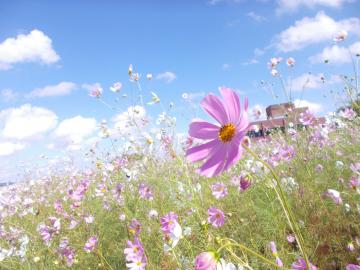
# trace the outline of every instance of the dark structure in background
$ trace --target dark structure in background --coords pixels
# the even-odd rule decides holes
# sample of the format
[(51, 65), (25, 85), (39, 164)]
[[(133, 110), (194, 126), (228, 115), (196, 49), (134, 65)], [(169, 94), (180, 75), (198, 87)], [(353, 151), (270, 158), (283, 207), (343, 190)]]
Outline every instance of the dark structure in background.
[[(266, 108), (266, 112), (267, 120), (262, 120), (249, 123), (251, 124), (248, 134), (251, 137), (262, 137), (269, 134), (271, 130), (279, 129), (286, 133), (286, 130), (290, 123), (294, 124), (294, 128), (303, 126), (299, 119), (301, 114), (301, 113), (305, 113), (308, 109), (308, 107), (297, 107), (292, 103), (280, 103), (282, 104), (271, 105)], [(325, 123), (325, 117), (315, 118), (314, 124), (321, 124)]]

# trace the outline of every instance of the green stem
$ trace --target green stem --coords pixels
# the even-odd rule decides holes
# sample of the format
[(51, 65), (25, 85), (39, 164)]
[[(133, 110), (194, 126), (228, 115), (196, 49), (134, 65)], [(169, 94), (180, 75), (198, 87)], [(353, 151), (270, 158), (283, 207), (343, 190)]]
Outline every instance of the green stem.
[(257, 257), (262, 260), (268, 264), (269, 264), (277, 268), (279, 268), (286, 269), (282, 267), (271, 261), (260, 254), (241, 244), (237, 243), (228, 243), (223, 245), (217, 250), (217, 253), (220, 253), (221, 250), (225, 248), (227, 248), (233, 246), (237, 247)]
[(274, 178), (276, 182), (276, 187), (275, 185), (274, 189), (278, 197), (286, 217), (289, 225), (291, 229), (294, 233), (297, 241), (299, 245), (300, 250), (307, 265), (307, 269), (311, 270), (310, 269), (310, 263), (307, 255), (305, 251), (305, 245), (303, 237), (292, 212), (290, 207), (285, 196), (285, 194), (281, 186), (281, 182), (278, 176), (270, 165), (266, 162), (259, 158), (257, 154), (256, 154), (249, 148), (244, 145), (243, 146), (254, 158), (260, 162), (269, 170), (271, 174)]

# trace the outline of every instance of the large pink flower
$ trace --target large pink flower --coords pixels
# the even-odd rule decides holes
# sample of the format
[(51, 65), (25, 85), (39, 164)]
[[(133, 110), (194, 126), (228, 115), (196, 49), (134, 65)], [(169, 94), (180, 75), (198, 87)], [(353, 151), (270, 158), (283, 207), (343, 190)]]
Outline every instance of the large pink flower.
[(216, 125), (199, 119), (194, 120), (190, 125), (188, 134), (192, 137), (209, 141), (201, 145), (193, 147), (187, 150), (187, 158), (190, 162), (194, 162), (202, 160), (206, 160), (204, 164), (197, 171), (202, 175), (209, 177), (215, 176), (228, 169), (238, 161), (242, 155), (242, 150), (241, 143), (247, 132), (249, 125), (249, 121), (247, 112), (248, 104), (247, 97), (244, 101), (244, 110), (241, 109), (240, 101), (238, 96), (233, 90), (223, 87), (220, 90), (223, 100), (212, 94), (206, 96), (201, 103), (201, 107), (220, 124)]

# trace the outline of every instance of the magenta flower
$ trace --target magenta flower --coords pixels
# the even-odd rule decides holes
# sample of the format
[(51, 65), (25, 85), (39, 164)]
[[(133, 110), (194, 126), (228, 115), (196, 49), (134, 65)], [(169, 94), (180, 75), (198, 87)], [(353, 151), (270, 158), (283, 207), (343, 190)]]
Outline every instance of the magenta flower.
[(139, 190), (140, 197), (144, 199), (151, 200), (153, 199), (153, 195), (152, 192), (147, 184), (143, 183), (142, 182), (139, 186), (138, 190)]
[(211, 185), (212, 194), (216, 199), (220, 199), (226, 197), (228, 193), (227, 187), (222, 183), (215, 183)]
[(89, 253), (94, 250), (98, 241), (98, 238), (96, 236), (92, 236), (92, 238), (91, 236), (85, 244), (84, 249), (84, 250)]
[(241, 174), (240, 179), (240, 183), (239, 188), (240, 192), (242, 192), (249, 188), (251, 185), (251, 181), (246, 174)]
[(142, 245), (140, 241), (136, 238), (135, 238), (133, 242), (129, 241), (127, 241), (127, 247), (124, 249), (124, 253), (127, 261), (133, 261), (137, 259), (138, 258), (142, 258), (144, 253), (144, 250)]
[(275, 258), (277, 265), (279, 265), (281, 268), (283, 265), (282, 261), (278, 255), (276, 246), (275, 242), (271, 241), (269, 244), (269, 247), (272, 252), (272, 254)]
[(355, 176), (351, 176), (350, 180), (349, 181), (349, 186), (354, 189), (360, 188), (360, 177)]
[(216, 269), (217, 261), (215, 254), (216, 253), (210, 252), (202, 252), (196, 257), (195, 262), (195, 270), (214, 270)]
[(195, 120), (190, 124), (189, 131), (190, 136), (196, 138), (209, 141), (203, 144), (188, 149), (186, 153), (187, 158), (190, 162), (194, 162), (206, 159), (205, 163), (197, 170), (199, 174), (209, 177), (215, 176), (227, 170), (241, 158), (242, 154), (242, 150), (241, 143), (246, 134), (249, 124), (247, 110), (249, 101), (245, 98), (243, 111), (241, 108), (239, 97), (234, 91), (228, 88), (222, 87), (220, 90), (223, 100), (212, 94), (206, 96), (201, 103), (201, 107), (221, 125), (216, 125), (199, 119)]
[(349, 264), (346, 266), (346, 270), (360, 270), (360, 266), (359, 265)]
[(131, 223), (128, 228), (129, 233), (132, 234), (136, 235), (137, 237), (140, 233), (141, 231), (141, 223), (135, 219), (134, 218), (131, 222)]
[[(307, 268), (305, 260), (301, 258), (299, 258), (298, 261), (294, 262), (292, 265), (292, 269), (297, 270), (307, 270)], [(310, 262), (310, 270), (317, 270), (317, 268), (313, 265)]]
[(222, 227), (224, 225), (225, 219), (224, 213), (220, 210), (214, 207), (210, 207), (208, 210), (208, 216), (209, 214), (208, 221), (210, 223), (216, 228)]
[(161, 230), (165, 233), (171, 233), (175, 227), (178, 222), (177, 221), (178, 217), (176, 213), (172, 212), (169, 212), (169, 213), (160, 218), (161, 228)]

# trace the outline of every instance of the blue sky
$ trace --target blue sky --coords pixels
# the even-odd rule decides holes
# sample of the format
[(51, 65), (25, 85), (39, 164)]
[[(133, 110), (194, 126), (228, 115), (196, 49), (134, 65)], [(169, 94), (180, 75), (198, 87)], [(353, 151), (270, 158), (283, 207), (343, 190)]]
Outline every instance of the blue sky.
[[(137, 94), (136, 86), (129, 81), (127, 71), (130, 63), (141, 76), (144, 100), (150, 102), (152, 91), (158, 94), (164, 107), (174, 101), (173, 115), (177, 118), (177, 128), (179, 132), (186, 132), (188, 124), (193, 115), (189, 113), (189, 104), (182, 99), (182, 93), (188, 93), (193, 99), (193, 103), (198, 104), (205, 93), (217, 91), (218, 87), (224, 85), (236, 89), (240, 94), (249, 98), (251, 108), (256, 105), (264, 107), (274, 103), (287, 101), (280, 88), (279, 78), (271, 75), (267, 64), (272, 57), (283, 57), (278, 69), (286, 83), (291, 74), (295, 99), (304, 98), (303, 105), (309, 105), (319, 116), (335, 109), (339, 105), (330, 90), (335, 93), (342, 90), (338, 74), (351, 74), (352, 70), (348, 49), (354, 54), (360, 51), (360, 34), (359, 1), (335, 0), (324, 1), (314, 0), (249, 1), (243, 0), (149, 1), (15, 1), (1, 2), (0, 7), (0, 160), (4, 165), (0, 171), (5, 179), (19, 161), (37, 163), (41, 153), (52, 157), (63, 155), (73, 138), (78, 145), (95, 137), (98, 131), (94, 128), (105, 118), (111, 126), (114, 117), (132, 105), (130, 97)], [(111, 110), (94, 98), (89, 97), (84, 84), (92, 85), (99, 82), (104, 91), (102, 99), (118, 109)], [(263, 80), (272, 84), (279, 98), (275, 101), (259, 83)], [(333, 38), (340, 30), (346, 30), (349, 37), (343, 42), (335, 45)], [(161, 109), (159, 104), (145, 107), (149, 117), (156, 118)], [(117, 80), (123, 84), (121, 92), (116, 94), (108, 89)], [(285, 63), (289, 56), (296, 60), (295, 67), (289, 68)], [(71, 133), (72, 125), (84, 125), (84, 130)], [(154, 75), (152, 80), (146, 80), (146, 73)], [(307, 89), (300, 91), (301, 87), (308, 80)], [(320, 77), (325, 77), (326, 84), (321, 83)], [(120, 97), (125, 93), (129, 95), (128, 99)], [(329, 64), (322, 63), (329, 58)]]

